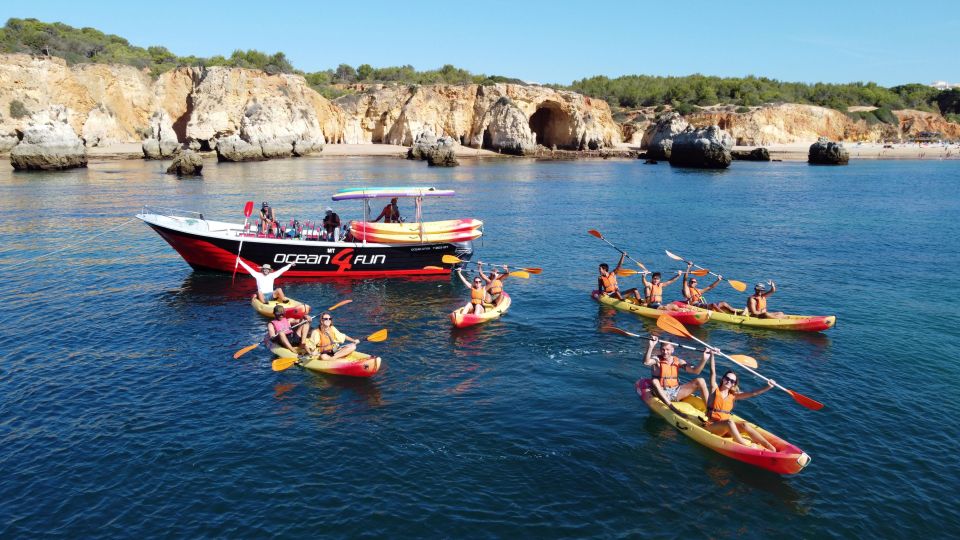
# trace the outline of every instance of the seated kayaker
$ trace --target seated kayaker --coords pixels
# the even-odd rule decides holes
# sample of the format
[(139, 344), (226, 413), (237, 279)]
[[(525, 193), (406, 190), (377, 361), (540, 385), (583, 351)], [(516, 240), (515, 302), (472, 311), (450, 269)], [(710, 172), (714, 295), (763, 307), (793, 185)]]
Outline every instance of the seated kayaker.
[(239, 263), (257, 282), (257, 292), (255, 295), (261, 303), (267, 303), (275, 299), (279, 302), (286, 303), (287, 301), (281, 288), (277, 287), (275, 289), (273, 281), (297, 263), (291, 263), (274, 272), (269, 264), (262, 264), (260, 273), (256, 271), (248, 265), (240, 258)]
[(704, 299), (704, 294), (713, 289), (722, 281), (723, 277), (718, 275), (715, 282), (705, 288), (701, 289), (697, 288), (698, 281), (696, 276), (690, 276), (690, 271), (692, 267), (692, 263), (688, 263), (687, 271), (684, 273), (683, 288), (683, 295), (687, 304), (706, 309), (728, 313), (735, 313), (736, 309), (725, 302), (709, 303)]
[(349, 337), (338, 330), (332, 323), (332, 315), (328, 312), (321, 313), (319, 326), (311, 332), (305, 343), (305, 348), (307, 352), (324, 360), (330, 360), (344, 358), (356, 350), (356, 346), (360, 340)]
[(607, 263), (599, 263), (598, 289), (602, 295), (611, 296), (619, 300), (623, 300), (624, 298), (619, 289), (617, 279), (616, 272), (620, 270), (627, 254), (623, 252), (615, 269), (611, 272)]
[(486, 289), (489, 302), (495, 305), (499, 305), (505, 298), (503, 295), (503, 280), (509, 277), (508, 268), (505, 264), (503, 274), (499, 273), (496, 267), (491, 267), (492, 269), (488, 276), (483, 273), (482, 263), (478, 262), (478, 271), (479, 275), (486, 283)]
[(384, 219), (384, 223), (401, 223), (401, 218), (397, 203), (398, 199), (396, 198), (392, 198), (390, 204), (385, 206), (378, 217), (373, 222), (378, 222), (382, 219)]
[(648, 343), (644, 359), (644, 365), (650, 367), (653, 391), (668, 407), (676, 413), (686, 416), (673, 406), (672, 402), (679, 401), (699, 390), (702, 396), (708, 395), (706, 384), (703, 378), (698, 377), (693, 380), (683, 384), (679, 384), (679, 373), (680, 369), (692, 375), (699, 375), (704, 368), (708, 359), (713, 354), (704, 350), (702, 361), (696, 367), (692, 367), (689, 363), (673, 355), (675, 345), (665, 342), (660, 342), (660, 353), (654, 357), (653, 350), (659, 341), (658, 337), (652, 337)]
[(463, 276), (462, 269), (458, 268), (456, 273), (460, 279), (466, 286), (470, 288), (471, 294), (470, 302), (463, 307), (459, 309), (459, 312), (465, 315), (473, 312), (476, 316), (485, 312), (484, 304), (487, 300), (487, 291), (481, 276), (474, 277), (472, 284)]
[(298, 352), (298, 348), (303, 344), (308, 335), (310, 326), (309, 319), (302, 320), (285, 318), (285, 307), (278, 305), (273, 310), (274, 316), (274, 320), (270, 321), (267, 328), (268, 338), (274, 344), (279, 345), (293, 352)]
[(741, 431), (745, 431), (753, 442), (763, 446), (768, 450), (776, 452), (776, 448), (748, 423), (743, 421), (735, 422), (731, 416), (735, 401), (754, 397), (766, 392), (775, 386), (775, 380), (768, 380), (768, 386), (749, 392), (740, 392), (738, 388), (738, 376), (732, 371), (727, 371), (720, 380), (720, 384), (717, 383), (715, 361), (712, 355), (710, 359), (711, 375), (711, 393), (707, 402), (707, 422), (704, 427), (712, 433), (721, 437), (730, 436), (733, 440), (742, 445), (748, 445), (741, 435)]
[(746, 310), (748, 314), (753, 317), (764, 318), (774, 318), (776, 319), (785, 317), (783, 312), (770, 312), (767, 308), (767, 297), (776, 292), (776, 284), (771, 280), (769, 280), (770, 290), (765, 290), (765, 285), (762, 283), (756, 283), (754, 294), (749, 297)]
[(634, 290), (628, 292), (632, 292), (642, 305), (653, 308), (660, 308), (663, 302), (663, 289), (673, 283), (681, 277), (684, 271), (678, 270), (676, 276), (666, 282), (662, 282), (661, 272), (652, 272), (650, 281), (647, 280), (646, 274), (641, 275), (644, 287), (644, 294), (641, 299), (639, 292)]

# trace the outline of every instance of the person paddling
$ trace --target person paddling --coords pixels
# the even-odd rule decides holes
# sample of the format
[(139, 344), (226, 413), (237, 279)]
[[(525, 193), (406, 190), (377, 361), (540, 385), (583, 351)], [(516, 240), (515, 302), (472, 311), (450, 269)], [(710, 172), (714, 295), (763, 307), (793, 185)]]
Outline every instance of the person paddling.
[(256, 271), (248, 265), (240, 258), (238, 263), (245, 268), (248, 272), (257, 282), (257, 291), (256, 296), (261, 303), (267, 303), (275, 299), (281, 303), (287, 303), (287, 300), (281, 288), (274, 288), (274, 281), (277, 278), (297, 263), (291, 263), (274, 272), (271, 272), (272, 268), (269, 264), (262, 265), (260, 273)]
[(285, 318), (285, 307), (278, 305), (273, 310), (274, 316), (274, 320), (270, 321), (267, 328), (268, 340), (273, 343), (296, 353), (304, 342), (308, 335), (309, 329), (309, 319), (302, 320)]
[(697, 288), (698, 281), (696, 276), (690, 276), (691, 269), (694, 264), (688, 263), (687, 269), (684, 274), (683, 285), (683, 295), (687, 304), (705, 309), (729, 313), (735, 313), (736, 309), (726, 302), (709, 303), (704, 299), (704, 294), (715, 288), (722, 281), (723, 277), (718, 275), (716, 281), (705, 288), (701, 289)]
[(384, 223), (400, 223), (401, 219), (399, 209), (397, 204), (398, 198), (392, 198), (390, 204), (385, 206), (378, 217), (373, 222), (378, 222), (382, 219), (384, 219)]
[(709, 349), (704, 351), (702, 360), (696, 367), (692, 367), (689, 363), (673, 355), (675, 345), (665, 342), (660, 342), (660, 352), (657, 356), (653, 356), (653, 350), (660, 339), (655, 336), (649, 340), (644, 358), (644, 365), (651, 368), (652, 387), (654, 392), (672, 411), (685, 417), (689, 417), (677, 409), (672, 403), (684, 399), (699, 390), (702, 396), (708, 396), (706, 384), (702, 377), (698, 377), (693, 380), (683, 384), (679, 384), (679, 373), (680, 369), (692, 375), (700, 375), (708, 360), (713, 358), (713, 352)]
[(333, 325), (331, 312), (325, 312), (321, 314), (319, 326), (311, 332), (305, 344), (306, 350), (312, 355), (318, 355), (323, 360), (331, 360), (343, 358), (354, 352), (360, 340), (351, 337), (341, 332)]
[(615, 297), (619, 300), (625, 299), (619, 289), (616, 273), (620, 270), (626, 257), (626, 253), (622, 253), (617, 265), (611, 272), (608, 265), (608, 263), (599, 263), (598, 289), (602, 295)]
[(748, 298), (747, 311), (749, 316), (761, 318), (772, 318), (777, 319), (785, 317), (783, 312), (770, 312), (767, 308), (767, 297), (775, 293), (777, 289), (775, 283), (769, 279), (770, 290), (765, 290), (764, 283), (757, 283), (755, 287), (755, 293)]
[(746, 421), (733, 421), (731, 414), (737, 400), (748, 399), (767, 392), (777, 384), (771, 378), (767, 382), (767, 386), (750, 392), (740, 392), (738, 386), (738, 376), (732, 371), (727, 371), (720, 380), (720, 384), (717, 383), (715, 361), (712, 354), (710, 358), (711, 378), (711, 393), (707, 402), (707, 422), (704, 427), (713, 434), (724, 437), (729, 435), (733, 440), (742, 445), (748, 445), (741, 435), (741, 431), (745, 431), (753, 442), (758, 444), (775, 453), (777, 449)]
[(503, 280), (509, 277), (508, 268), (506, 265), (503, 266), (504, 274), (499, 273), (495, 266), (492, 266), (492, 270), (489, 274), (489, 277), (483, 273), (483, 263), (478, 261), (478, 271), (479, 275), (486, 283), (486, 290), (491, 304), (498, 306), (504, 300), (503, 291)]
[(480, 315), (485, 312), (484, 303), (487, 300), (487, 290), (481, 277), (479, 276), (474, 277), (472, 284), (463, 276), (462, 269), (458, 268), (456, 273), (460, 279), (466, 286), (470, 288), (471, 294), (470, 302), (460, 309), (459, 312), (465, 315), (471, 313), (476, 315)]
[(663, 289), (678, 280), (684, 272), (678, 269), (677, 275), (664, 283), (660, 272), (653, 272), (649, 282), (645, 274), (641, 275), (644, 287), (644, 294), (641, 299), (639, 292), (635, 290), (631, 291), (642, 305), (653, 308), (658, 308), (662, 306), (663, 300)]

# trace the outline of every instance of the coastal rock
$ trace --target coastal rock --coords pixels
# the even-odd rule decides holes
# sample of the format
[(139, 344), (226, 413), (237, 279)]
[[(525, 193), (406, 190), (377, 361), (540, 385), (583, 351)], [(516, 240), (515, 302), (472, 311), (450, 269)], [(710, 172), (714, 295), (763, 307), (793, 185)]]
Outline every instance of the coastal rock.
[(87, 166), (86, 148), (69, 123), (69, 114), (64, 106), (54, 106), (33, 116), (24, 131), (20, 142), (10, 151), (10, 161), (15, 170), (53, 170)]
[(170, 117), (166, 111), (161, 110), (155, 112), (151, 117), (148, 137), (143, 140), (141, 145), (145, 159), (162, 159), (171, 157), (180, 147)]
[(254, 145), (243, 139), (238, 135), (232, 135), (217, 139), (215, 148), (217, 153), (218, 161), (236, 162), (249, 161), (259, 161), (267, 159), (259, 145)]
[(19, 141), (19, 140), (15, 132), (7, 135), (0, 135), (0, 153), (6, 153), (10, 151)]
[(451, 148), (442, 147), (444, 148), (439, 148), (427, 154), (427, 162), (429, 166), (435, 166), (450, 167), (459, 166), (459, 162), (456, 157), (455, 151)]
[(173, 161), (166, 171), (167, 174), (174, 174), (178, 176), (198, 176), (202, 174), (203, 163), (202, 158), (198, 153), (188, 149), (183, 151), (178, 151), (174, 157)]
[(671, 111), (663, 113), (657, 120), (655, 124), (648, 126), (641, 140), (641, 147), (646, 148), (648, 156), (652, 159), (670, 159), (674, 137), (688, 129), (689, 124), (680, 114)]
[(813, 164), (823, 164), (828, 165), (847, 164), (849, 160), (849, 152), (843, 147), (842, 143), (833, 142), (825, 137), (820, 137), (817, 142), (810, 146), (808, 157), (808, 163)]
[(696, 129), (690, 128), (683, 132), (674, 136), (672, 140), (672, 146), (669, 159), (671, 165), (678, 166), (702, 168), (728, 168), (732, 160), (731, 151), (733, 144), (733, 138), (717, 126), (711, 126), (706, 128)]
[(522, 155), (536, 150), (537, 140), (536, 134), (532, 132), (528, 119), (518, 107), (507, 97), (501, 97), (484, 116), (481, 122), (481, 126), (483, 142), (482, 146), (489, 149), (509, 154)]
[(422, 160), (426, 160), (430, 166), (458, 166), (459, 164), (455, 152), (455, 147), (456, 143), (452, 138), (446, 137), (437, 138), (430, 130), (419, 134), (407, 154), (407, 159)]
[(759, 147), (748, 151), (731, 151), (732, 160), (755, 161), (771, 161), (769, 150), (763, 147)]

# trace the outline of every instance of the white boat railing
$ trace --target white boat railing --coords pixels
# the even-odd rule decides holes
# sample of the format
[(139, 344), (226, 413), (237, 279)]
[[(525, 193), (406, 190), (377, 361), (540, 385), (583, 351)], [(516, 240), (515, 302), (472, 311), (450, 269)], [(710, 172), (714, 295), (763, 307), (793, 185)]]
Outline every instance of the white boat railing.
[(184, 221), (186, 225), (192, 226), (196, 226), (197, 222), (202, 223), (208, 232), (210, 229), (209, 224), (204, 217), (202, 213), (193, 211), (164, 207), (148, 205), (143, 205), (142, 210), (142, 215), (147, 215), (151, 214), (179, 221)]

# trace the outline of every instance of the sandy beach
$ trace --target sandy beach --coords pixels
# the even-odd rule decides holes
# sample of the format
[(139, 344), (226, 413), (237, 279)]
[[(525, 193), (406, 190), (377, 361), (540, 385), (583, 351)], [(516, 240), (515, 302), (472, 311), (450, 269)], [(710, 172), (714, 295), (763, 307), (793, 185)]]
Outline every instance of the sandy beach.
[[(921, 145), (908, 143), (887, 145), (880, 143), (860, 143), (844, 142), (844, 146), (848, 151), (851, 159), (960, 159), (960, 144), (951, 144), (947, 145), (931, 143)], [(776, 144), (766, 146), (771, 155), (771, 159), (787, 161), (807, 161), (809, 147), (814, 142), (806, 143)], [(753, 150), (755, 146), (736, 146), (734, 150)]]

